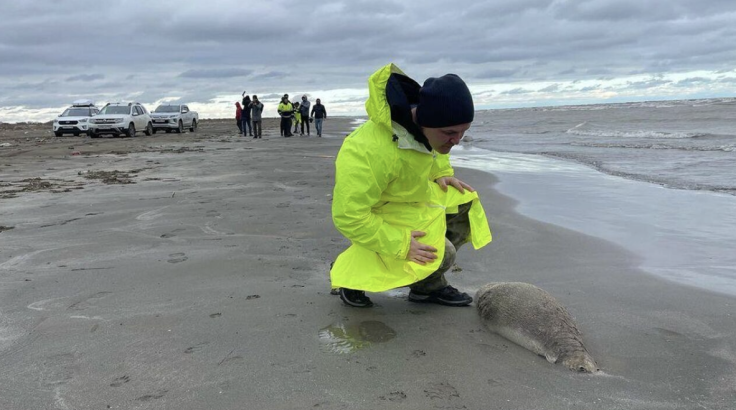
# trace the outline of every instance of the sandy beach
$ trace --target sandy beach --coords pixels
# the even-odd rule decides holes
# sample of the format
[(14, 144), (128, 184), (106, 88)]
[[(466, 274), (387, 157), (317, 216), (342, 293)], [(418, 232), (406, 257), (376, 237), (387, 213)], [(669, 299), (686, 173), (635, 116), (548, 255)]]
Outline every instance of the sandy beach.
[(348, 308), (329, 292), (329, 264), (349, 243), (333, 228), (330, 213), (334, 158), (353, 120), (333, 117), (325, 123), (324, 138), (279, 138), (277, 119), (265, 119), (263, 140), (239, 137), (233, 120), (202, 121), (198, 132), (123, 139), (53, 138), (49, 125), (1, 125), (0, 135), (0, 409), (656, 409), (732, 409), (736, 400), (736, 301), (731, 297), (669, 282), (639, 270), (640, 257), (607, 241), (528, 218), (515, 212), (516, 202), (494, 190), (497, 179), (488, 173), (458, 167), (455, 174), (479, 191), (494, 234), (494, 242), (478, 252), (465, 246), (458, 253), (458, 268), (447, 277), (455, 286), (469, 293), (492, 281), (521, 281), (535, 284), (553, 294), (576, 319), (587, 346), (603, 371), (593, 375), (573, 373), (484, 330), (474, 307), (454, 308), (408, 303), (406, 288), (371, 296), (376, 305), (373, 309)]

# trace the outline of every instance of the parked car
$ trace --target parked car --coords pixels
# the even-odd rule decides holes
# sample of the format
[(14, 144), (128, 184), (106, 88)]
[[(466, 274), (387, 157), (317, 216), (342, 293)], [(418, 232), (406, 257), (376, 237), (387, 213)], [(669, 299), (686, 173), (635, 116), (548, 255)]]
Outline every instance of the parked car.
[(150, 115), (142, 104), (135, 102), (118, 102), (116, 103), (108, 103), (101, 109), (99, 114), (89, 120), (89, 126), (90, 136), (94, 138), (106, 134), (111, 134), (117, 136), (121, 136), (134, 137), (138, 129), (144, 130), (146, 135), (152, 135), (153, 129)]
[(198, 113), (190, 110), (187, 105), (174, 105), (164, 104), (158, 106), (151, 114), (154, 134), (159, 130), (164, 130), (168, 133), (174, 131), (181, 134), (186, 127), (193, 133), (197, 128), (198, 118)]
[(90, 132), (88, 126), (90, 118), (98, 114), (99, 110), (91, 100), (77, 100), (53, 121), (53, 131), (56, 137), (60, 137), (66, 134), (72, 134), (78, 137), (82, 132), (90, 136)]

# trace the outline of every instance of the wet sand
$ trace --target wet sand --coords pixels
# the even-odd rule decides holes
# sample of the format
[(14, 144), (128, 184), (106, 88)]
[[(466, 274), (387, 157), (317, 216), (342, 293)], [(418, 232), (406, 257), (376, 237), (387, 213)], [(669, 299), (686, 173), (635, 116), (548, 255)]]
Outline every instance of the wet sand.
[(198, 132), (122, 139), (53, 138), (46, 127), (19, 126), (0, 129), (0, 161), (0, 409), (211, 408), (318, 409), (575, 409), (729, 409), (736, 400), (736, 323), (733, 298), (669, 283), (636, 269), (638, 258), (605, 241), (519, 216), (512, 200), (495, 192), (492, 175), (458, 168), (457, 175), (480, 191), (494, 234), (494, 242), (482, 250), (460, 249), (457, 270), (447, 276), (455, 286), (470, 292), (490, 281), (527, 281), (543, 288), (559, 299), (576, 319), (587, 346), (604, 371), (596, 375), (575, 374), (484, 330), (474, 308), (450, 308), (406, 302), (406, 289), (373, 295), (374, 309), (350, 309), (329, 293), (328, 265), (348, 243), (331, 225), (330, 206), (334, 157), (351, 120), (334, 118), (325, 123), (325, 138), (280, 138), (276, 123), (266, 124), (263, 140), (238, 137), (231, 121), (203, 122)]

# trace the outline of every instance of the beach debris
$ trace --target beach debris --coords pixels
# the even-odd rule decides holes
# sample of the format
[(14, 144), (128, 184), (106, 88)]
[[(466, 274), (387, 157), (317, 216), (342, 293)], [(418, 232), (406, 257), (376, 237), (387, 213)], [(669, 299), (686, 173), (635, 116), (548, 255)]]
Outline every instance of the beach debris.
[(6, 226), (0, 225), (0, 232), (6, 231), (14, 229), (14, 227), (12, 226)]
[(11, 188), (9, 189), (0, 189), (0, 198), (12, 198), (17, 197), (19, 193), (30, 192), (49, 191), (53, 193), (69, 192), (73, 189), (80, 189), (84, 188), (74, 181), (58, 180), (60, 179), (44, 180), (39, 177), (35, 178), (28, 178), (20, 181), (7, 183), (3, 182), (0, 182), (0, 188)]
[(88, 179), (94, 179), (99, 180), (103, 183), (108, 184), (131, 184), (136, 183), (131, 179), (136, 176), (130, 173), (138, 173), (131, 171), (124, 171), (114, 170), (112, 171), (88, 171), (82, 175)]
[(189, 147), (185, 146), (181, 146), (183, 147), (176, 148), (170, 147), (162, 149), (158, 152), (163, 154), (166, 153), (175, 153), (194, 152), (202, 152), (205, 150), (201, 148), (199, 149), (193, 149)]
[(451, 267), (451, 272), (460, 272), (464, 270), (459, 266), (457, 264), (453, 264), (452, 269)]
[(476, 294), (476, 306), (482, 321), (489, 330), (545, 358), (551, 363), (561, 363), (572, 371), (591, 373), (596, 372), (600, 369), (583, 344), (582, 336), (570, 314), (554, 297), (545, 291), (531, 284), (518, 282), (489, 283), (480, 288)]
[(0, 147), (10, 147), (13, 145), (10, 143), (6, 143), (8, 142), (0, 144)]
[(252, 295), (250, 295), (246, 297), (246, 300), (257, 299), (261, 297), (260, 295), (256, 294)]

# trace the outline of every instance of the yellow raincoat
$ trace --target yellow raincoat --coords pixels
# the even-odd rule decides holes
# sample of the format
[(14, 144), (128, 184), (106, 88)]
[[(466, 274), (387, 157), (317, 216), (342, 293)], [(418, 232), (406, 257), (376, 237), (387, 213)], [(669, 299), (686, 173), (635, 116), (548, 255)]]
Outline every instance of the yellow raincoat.
[[(336, 177), (332, 208), (333, 221), (337, 229), (353, 244), (337, 258), (331, 271), (331, 286), (374, 292), (379, 292), (416, 283), (425, 278), (438, 269), (444, 256), (446, 225), (446, 214), (457, 213), (458, 205), (472, 202), (469, 218), (471, 228), (470, 241), (476, 250), (491, 242), (491, 234), (485, 214), (475, 191), (462, 194), (451, 186), (446, 193), (434, 182), (437, 178), (455, 175), (447, 155), (440, 154), (415, 139), (409, 131), (392, 118), (391, 107), (396, 103), (389, 103), (386, 92), (397, 93), (397, 79), (419, 86), (392, 63), (378, 70), (369, 79), (369, 100), (365, 103), (370, 119), (345, 139), (336, 160)], [(411, 240), (411, 231), (424, 231), (426, 236), (418, 238), (419, 242), (433, 246), (438, 250), (434, 262), (422, 265), (406, 260)], [(399, 90), (399, 99), (405, 96)]]

